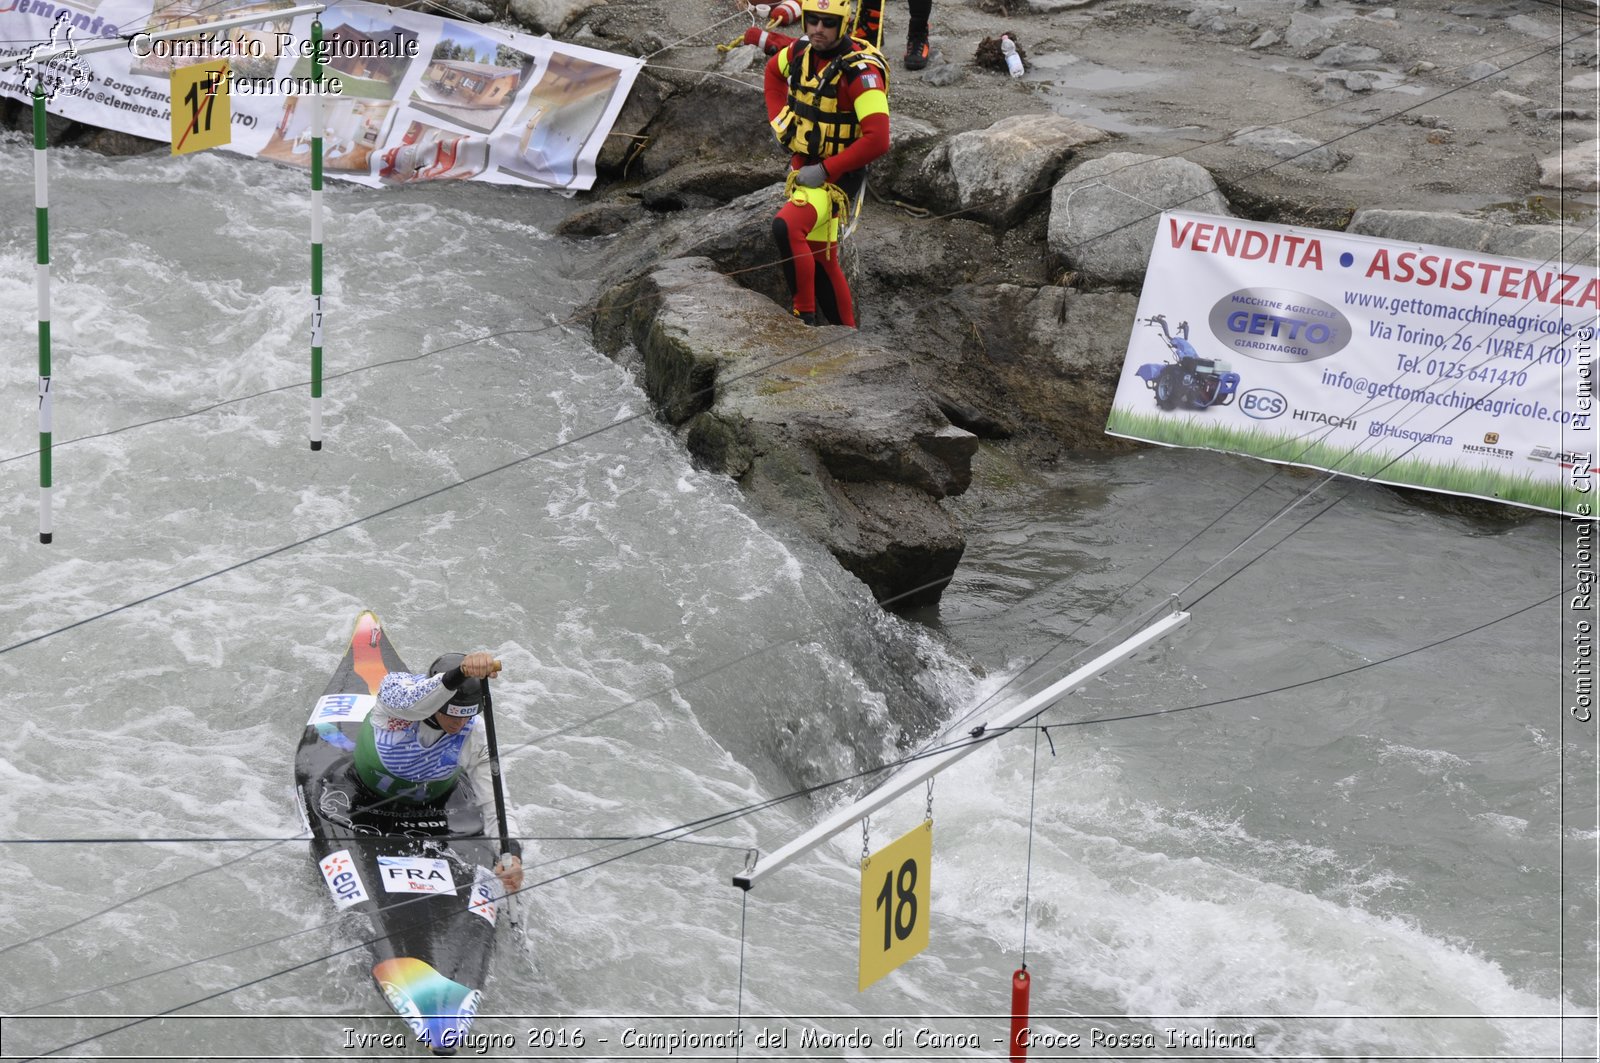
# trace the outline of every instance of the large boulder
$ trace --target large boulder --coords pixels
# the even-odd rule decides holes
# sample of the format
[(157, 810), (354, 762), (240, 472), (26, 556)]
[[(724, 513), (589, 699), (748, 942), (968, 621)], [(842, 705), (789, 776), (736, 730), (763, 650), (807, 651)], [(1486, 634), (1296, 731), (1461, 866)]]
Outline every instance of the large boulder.
[(1318, 67), (1340, 67), (1345, 68), (1365, 66), (1383, 61), (1382, 53), (1378, 49), (1358, 44), (1347, 42), (1327, 48), (1316, 56), (1313, 61)]
[(888, 189), (891, 196), (907, 199), (920, 199), (923, 194), (923, 186), (919, 177), (920, 167), (930, 150), (938, 144), (942, 133), (936, 125), (913, 116), (896, 114), (892, 119), (890, 129), (890, 148), (884, 155), (872, 163), (869, 172), (874, 189)]
[(603, 6), (604, 0), (509, 0), (508, 13), (512, 20), (534, 34), (560, 35), (563, 30), (573, 26), (588, 12), (597, 6)]
[(656, 212), (715, 207), (772, 185), (775, 169), (770, 163), (733, 162), (714, 160), (677, 167), (643, 184), (637, 191), (644, 206)]
[(1258, 127), (1239, 131), (1229, 142), (1230, 146), (1250, 148), (1262, 151), (1290, 165), (1318, 172), (1330, 172), (1340, 168), (1349, 160), (1347, 155), (1312, 138), (1281, 127)]
[(557, 226), (555, 232), (560, 236), (581, 239), (592, 237), (615, 235), (644, 218), (646, 213), (642, 205), (635, 199), (624, 197), (615, 197), (594, 202), (567, 215)]
[[(1121, 292), (1085, 293), (1051, 284), (1035, 287), (1000, 284), (959, 288), (949, 299), (955, 317), (972, 337), (965, 359), (983, 364), (996, 387), (965, 395), (972, 407), (993, 420), (1023, 422), (1038, 427), (1069, 449), (1105, 447), (1104, 429), (1124, 361), (1138, 305), (1137, 297)], [(987, 408), (991, 396), (1001, 398), (1003, 408)]]
[(871, 343), (853, 329), (806, 327), (763, 296), (741, 287), (703, 257), (666, 261), (646, 276), (608, 291), (596, 308), (595, 341), (616, 358), (634, 358), (641, 383), (668, 422), (684, 428), (689, 448), (704, 464), (734, 477), (754, 500), (819, 540), (882, 601), (901, 607), (935, 603), (965, 549), (963, 533), (938, 500), (967, 490), (977, 438), (951, 425), (910, 373), (907, 357)]
[(1333, 32), (1331, 26), (1321, 19), (1299, 12), (1293, 12), (1290, 23), (1285, 32), (1285, 42), (1290, 48), (1298, 50), (1307, 48), (1331, 37)]
[[(774, 183), (731, 201), (714, 211), (685, 210), (662, 214), (651, 212), (651, 224), (625, 231), (607, 257), (598, 283), (601, 289), (621, 284), (647, 272), (663, 260), (686, 257), (709, 257), (722, 272), (737, 275), (743, 284), (776, 299), (782, 297), (786, 289), (771, 231), (771, 220), (784, 201), (782, 183)], [(616, 228), (605, 229), (606, 218), (591, 226), (582, 211), (575, 214), (586, 228), (616, 232)], [(624, 211), (613, 207), (613, 216), (620, 216)]]
[(993, 231), (982, 223), (962, 218), (913, 218), (881, 210), (863, 222), (856, 238), (861, 243), (860, 268), (850, 275), (851, 283), (886, 296), (902, 296), (922, 304), (960, 284), (971, 283), (997, 270), (999, 253)]
[(629, 162), (628, 176), (649, 180), (681, 167), (701, 165), (719, 159), (769, 167), (774, 180), (782, 178), (790, 158), (772, 134), (758, 87), (724, 77), (682, 75), (676, 92), (663, 101), (643, 133), (646, 141)]
[(1047, 244), (1053, 256), (1092, 279), (1113, 284), (1139, 284), (1143, 279), (1161, 210), (1174, 209), (1232, 217), (1230, 207), (1207, 170), (1183, 158), (1116, 152), (1085, 163), (1068, 172), (1052, 190)]
[(1600, 140), (1591, 140), (1569, 147), (1563, 152), (1541, 160), (1539, 183), (1543, 187), (1584, 192), (1593, 192), (1600, 188)]
[(75, 146), (109, 156), (123, 156), (147, 153), (159, 149), (165, 149), (166, 145), (159, 142), (116, 130), (88, 128), (85, 136), (76, 142)]
[(918, 175), (927, 205), (944, 214), (959, 212), (992, 224), (1010, 226), (1042, 203), (1039, 193), (1052, 186), (1078, 147), (1107, 139), (1107, 132), (1051, 113), (1006, 117), (987, 128), (957, 134), (938, 144), (925, 158)]
[(1552, 261), (1595, 262), (1594, 241), (1570, 240), (1573, 230), (1557, 225), (1514, 225), (1499, 221), (1439, 212), (1383, 210), (1360, 210), (1351, 219), (1346, 231), (1399, 242), (1449, 247), (1541, 262)]
[(612, 127), (610, 135), (605, 138), (596, 160), (597, 173), (609, 178), (617, 178), (626, 174), (632, 161), (644, 151), (649, 141), (645, 131), (659, 114), (666, 100), (675, 91), (673, 87), (652, 76), (647, 70), (638, 76)]

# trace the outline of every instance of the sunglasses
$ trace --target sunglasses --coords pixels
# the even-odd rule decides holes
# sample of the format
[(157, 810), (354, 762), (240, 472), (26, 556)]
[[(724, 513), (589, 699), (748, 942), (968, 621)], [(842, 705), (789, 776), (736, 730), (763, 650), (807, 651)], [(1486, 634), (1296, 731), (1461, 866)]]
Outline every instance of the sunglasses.
[(842, 17), (806, 13), (804, 20), (807, 25), (817, 25), (827, 29), (838, 29), (842, 23)]

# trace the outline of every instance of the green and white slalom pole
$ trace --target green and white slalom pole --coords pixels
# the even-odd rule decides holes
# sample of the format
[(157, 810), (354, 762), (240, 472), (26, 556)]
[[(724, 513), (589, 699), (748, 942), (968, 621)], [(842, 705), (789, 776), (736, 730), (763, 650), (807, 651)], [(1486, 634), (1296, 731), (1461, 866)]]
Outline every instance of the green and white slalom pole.
[(311, 323), (311, 405), (310, 450), (319, 452), (322, 447), (323, 339), (323, 226), (322, 205), (324, 109), (323, 88), (323, 29), (320, 19), (314, 19), (311, 26), (312, 57), (311, 68), (314, 90), (312, 98), (311, 205), (311, 287), (313, 304)]
[(52, 420), (49, 249), (48, 238), (48, 194), (46, 96), (41, 79), (35, 81), (32, 97), (33, 103), (36, 222), (36, 274), (38, 317), (38, 378), (40, 454), (40, 502), (39, 541), (44, 544), (51, 544), (53, 536), (52, 512)]

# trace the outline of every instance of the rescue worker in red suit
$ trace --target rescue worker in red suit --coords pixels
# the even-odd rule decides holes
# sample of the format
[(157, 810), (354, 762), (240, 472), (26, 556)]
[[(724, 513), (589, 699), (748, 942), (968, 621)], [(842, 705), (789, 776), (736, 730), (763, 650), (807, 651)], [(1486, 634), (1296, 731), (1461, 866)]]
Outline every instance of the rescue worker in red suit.
[[(907, 0), (910, 13), (904, 62), (905, 69), (913, 71), (925, 69), (930, 61), (929, 26), (933, 0)], [(860, 7), (852, 35), (882, 50), (882, 0), (860, 0)], [(771, 19), (772, 24), (786, 26), (798, 21), (800, 0), (780, 0), (776, 3), (754, 3), (749, 0), (740, 0), (740, 6), (751, 9), (759, 20)], [(754, 27), (744, 36), (743, 43), (761, 46), (769, 54), (793, 41), (789, 36)]]
[(768, 62), (765, 73), (765, 98), (769, 121), (780, 143), (792, 153), (790, 197), (774, 219), (773, 231), (793, 298), (793, 312), (808, 324), (832, 323), (854, 327), (856, 322), (851, 294), (839, 262), (838, 247), (841, 217), (866, 180), (865, 167), (889, 148), (889, 115), (884, 58), (873, 47), (849, 35), (850, 0), (800, 0), (806, 36), (779, 50)]

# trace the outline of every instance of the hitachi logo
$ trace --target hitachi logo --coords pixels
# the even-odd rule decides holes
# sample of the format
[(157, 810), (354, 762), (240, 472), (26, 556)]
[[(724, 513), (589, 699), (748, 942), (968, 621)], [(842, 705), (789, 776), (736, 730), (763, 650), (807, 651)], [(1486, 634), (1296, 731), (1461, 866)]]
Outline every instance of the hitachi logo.
[(1303, 409), (1298, 409), (1293, 415), (1294, 420), (1309, 421), (1337, 428), (1356, 429), (1356, 422), (1351, 419), (1337, 417), (1318, 411)]

